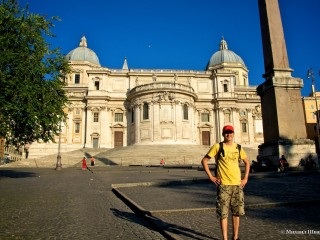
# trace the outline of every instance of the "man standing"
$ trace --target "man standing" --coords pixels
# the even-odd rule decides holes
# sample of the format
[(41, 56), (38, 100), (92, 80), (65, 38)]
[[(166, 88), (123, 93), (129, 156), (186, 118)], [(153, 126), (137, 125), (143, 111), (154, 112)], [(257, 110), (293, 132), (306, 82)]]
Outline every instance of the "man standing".
[[(209, 151), (204, 157), (201, 162), (207, 175), (212, 182), (217, 185), (217, 199), (216, 206), (217, 216), (220, 220), (220, 224), (223, 237), (224, 240), (227, 240), (228, 219), (229, 207), (231, 207), (233, 226), (233, 239), (239, 239), (239, 235), (240, 215), (244, 215), (244, 198), (243, 189), (247, 182), (250, 168), (250, 164), (248, 160), (245, 152), (241, 147), (241, 146), (233, 142), (234, 136), (234, 129), (230, 124), (223, 127), (222, 135), (224, 139), (222, 143), (217, 143), (212, 146)], [(216, 173), (213, 177), (208, 165), (208, 161), (212, 158), (216, 158)], [(245, 165), (245, 171), (243, 179), (241, 179), (241, 173), (239, 165), (241, 159)]]

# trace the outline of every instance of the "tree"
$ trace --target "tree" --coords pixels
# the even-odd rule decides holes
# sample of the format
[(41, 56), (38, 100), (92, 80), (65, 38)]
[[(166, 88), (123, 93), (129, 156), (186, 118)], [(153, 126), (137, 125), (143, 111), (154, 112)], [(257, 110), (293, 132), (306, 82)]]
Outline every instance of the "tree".
[(67, 97), (63, 88), (65, 85), (62, 80), (66, 74), (70, 72), (68, 62), (58, 48), (50, 49), (51, 45), (46, 42), (45, 38), (49, 38), (54, 37), (50, 30), (54, 26), (53, 21), (58, 20), (57, 18), (48, 19), (41, 15), (30, 13), (27, 7), (20, 7), (17, 0), (0, 0), (0, 84), (0, 137), (5, 138), (7, 144), (18, 146), (30, 142), (41, 140), (45, 142), (54, 141), (54, 136), (60, 132), (59, 125), (67, 117), (63, 110), (68, 102)]

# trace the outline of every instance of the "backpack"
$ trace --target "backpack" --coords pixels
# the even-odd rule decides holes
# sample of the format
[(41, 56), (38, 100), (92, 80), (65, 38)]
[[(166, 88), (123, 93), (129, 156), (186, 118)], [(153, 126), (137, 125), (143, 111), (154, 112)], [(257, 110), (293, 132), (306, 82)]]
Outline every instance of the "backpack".
[[(217, 166), (220, 154), (222, 153), (223, 158), (225, 155), (223, 147), (223, 142), (220, 142), (219, 145), (219, 149), (217, 153), (215, 158), (216, 160), (216, 165), (215, 174), (217, 170)], [(241, 149), (241, 145), (239, 144), (237, 144), (237, 148), (239, 152), (238, 160), (240, 164), (241, 159), (240, 154)]]
[[(220, 156), (221, 152), (223, 157), (225, 156), (225, 155), (223, 147), (223, 142), (220, 142), (219, 145), (219, 150), (216, 156), (217, 156), (217, 159), (215, 160), (218, 160), (218, 156)], [(241, 149), (241, 145), (239, 144), (237, 144), (237, 148), (239, 152), (239, 156), (238, 158), (239, 162), (241, 161), (240, 154)]]

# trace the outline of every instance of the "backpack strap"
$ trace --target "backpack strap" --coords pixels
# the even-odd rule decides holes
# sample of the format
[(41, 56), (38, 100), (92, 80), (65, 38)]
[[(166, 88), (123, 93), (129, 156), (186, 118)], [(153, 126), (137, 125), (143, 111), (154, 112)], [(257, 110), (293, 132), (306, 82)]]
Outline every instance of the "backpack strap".
[(222, 152), (223, 158), (225, 154), (224, 151), (223, 146), (223, 142), (220, 142), (219, 145), (219, 150), (216, 156), (217, 156), (218, 159), (220, 155)]
[(237, 148), (239, 152), (239, 156), (238, 157), (239, 163), (240, 163), (242, 159), (241, 158), (240, 153), (241, 149), (241, 145), (239, 144), (237, 144)]
[(222, 153), (223, 157), (225, 155), (223, 147), (223, 142), (220, 142), (219, 145), (219, 149), (215, 157), (216, 162), (215, 175), (216, 177), (217, 175), (217, 169), (219, 161), (220, 156)]
[[(217, 167), (219, 162), (219, 158), (222, 153), (223, 158), (225, 155), (225, 153), (223, 147), (223, 142), (220, 142), (219, 145), (219, 149), (217, 153), (215, 158), (216, 162), (215, 176), (216, 175), (217, 177)], [(241, 149), (241, 145), (239, 144), (237, 144), (237, 148), (239, 153), (238, 158), (239, 164), (242, 160), (240, 154)]]
[[(219, 149), (216, 156), (216, 161), (219, 160), (219, 157), (221, 153), (224, 158), (225, 155), (223, 147), (223, 142), (220, 142), (219, 145)], [(240, 152), (241, 150), (241, 145), (239, 144), (237, 144), (237, 148), (239, 153), (238, 159), (240, 163), (241, 160)]]
[[(219, 150), (216, 156), (217, 156), (217, 159), (219, 155), (220, 157), (221, 152), (223, 157), (224, 157), (224, 155), (223, 142), (220, 142), (219, 145)], [(239, 157), (238, 157), (240, 161), (241, 158), (240, 157), (241, 145), (239, 144), (237, 144), (237, 148), (239, 153)]]

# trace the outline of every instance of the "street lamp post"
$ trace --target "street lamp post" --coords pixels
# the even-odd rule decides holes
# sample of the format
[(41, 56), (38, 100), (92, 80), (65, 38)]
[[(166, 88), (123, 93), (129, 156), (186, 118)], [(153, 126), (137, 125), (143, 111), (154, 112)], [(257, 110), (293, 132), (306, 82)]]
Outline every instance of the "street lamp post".
[(60, 122), (59, 129), (59, 133), (58, 148), (58, 152), (56, 166), (55, 170), (60, 170), (62, 169), (61, 156), (60, 150), (61, 146), (61, 120)]
[(319, 130), (319, 112), (317, 100), (317, 94), (315, 86), (315, 78), (314, 73), (312, 69), (313, 68), (309, 68), (307, 74), (307, 78), (312, 80), (312, 94), (314, 98), (316, 105), (316, 131), (317, 131), (316, 135), (318, 143), (317, 150), (318, 150), (317, 153), (320, 149), (320, 145)]

